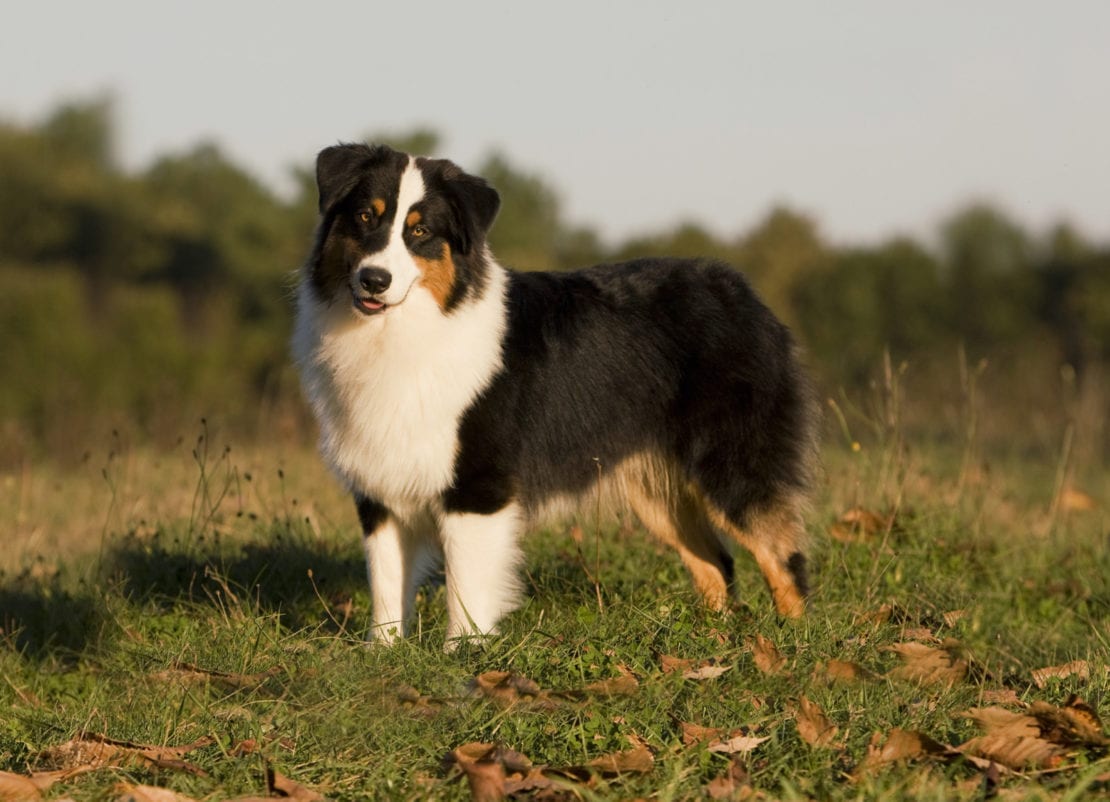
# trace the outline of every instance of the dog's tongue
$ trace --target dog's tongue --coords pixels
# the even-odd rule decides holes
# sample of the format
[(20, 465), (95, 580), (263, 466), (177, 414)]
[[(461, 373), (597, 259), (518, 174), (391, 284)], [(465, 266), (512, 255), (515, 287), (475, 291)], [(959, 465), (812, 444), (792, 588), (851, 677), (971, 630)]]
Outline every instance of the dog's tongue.
[(359, 303), (364, 308), (371, 311), (376, 311), (382, 309), (385, 305), (384, 303), (371, 299), (360, 299)]

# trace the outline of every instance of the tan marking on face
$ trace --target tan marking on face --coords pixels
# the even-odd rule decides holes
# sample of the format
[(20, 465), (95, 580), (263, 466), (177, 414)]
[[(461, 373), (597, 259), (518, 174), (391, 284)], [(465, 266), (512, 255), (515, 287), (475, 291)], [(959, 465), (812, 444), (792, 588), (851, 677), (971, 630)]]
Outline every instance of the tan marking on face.
[(371, 200), (371, 207), (377, 216), (381, 217), (385, 214), (386, 208), (386, 203), (383, 199), (378, 198)]
[(405, 220), (406, 227), (412, 227), (421, 222), (422, 218), (421, 214), (418, 210), (413, 210), (408, 213)]
[(414, 255), (414, 259), (422, 274), (419, 281), (432, 295), (441, 309), (446, 309), (447, 303), (455, 283), (455, 267), (449, 244), (443, 243), (442, 256), (438, 259), (430, 259)]

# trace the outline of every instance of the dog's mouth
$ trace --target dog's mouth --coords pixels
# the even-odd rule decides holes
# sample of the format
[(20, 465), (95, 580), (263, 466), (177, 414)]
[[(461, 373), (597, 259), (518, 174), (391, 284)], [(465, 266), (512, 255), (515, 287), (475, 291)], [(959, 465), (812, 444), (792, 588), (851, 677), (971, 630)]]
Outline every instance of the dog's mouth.
[(380, 314), (386, 311), (390, 307), (386, 303), (371, 296), (364, 296), (354, 295), (353, 300), (354, 308), (362, 314), (369, 316)]

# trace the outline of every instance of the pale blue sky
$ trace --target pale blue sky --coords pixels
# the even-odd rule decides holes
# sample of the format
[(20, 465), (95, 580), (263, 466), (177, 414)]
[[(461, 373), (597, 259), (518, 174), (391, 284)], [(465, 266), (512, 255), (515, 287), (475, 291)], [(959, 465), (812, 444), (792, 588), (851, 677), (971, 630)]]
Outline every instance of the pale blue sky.
[(1110, 2), (997, 0), (955, 3), (863, 2), (581, 2), (282, 2), (203, 0), (177, 4), (136, 0), (60, 3), (0, 0), (0, 117), (33, 123), (61, 100), (112, 91), (118, 102), (121, 160), (139, 169), (159, 154), (184, 149), (205, 138), (217, 141), (234, 160), (280, 190), (290, 164), (308, 165), (321, 147), (377, 131), (430, 126), (445, 136), (443, 154), (472, 169), (494, 147), (549, 181), (559, 192), (566, 216), (617, 238), (696, 218), (720, 234), (738, 234), (755, 224), (773, 203), (783, 202), (813, 215), (834, 242), (872, 242), (896, 232), (929, 233), (943, 216), (972, 198), (994, 200), (1024, 224), (1038, 230), (1065, 216), (1098, 241), (1110, 241)]

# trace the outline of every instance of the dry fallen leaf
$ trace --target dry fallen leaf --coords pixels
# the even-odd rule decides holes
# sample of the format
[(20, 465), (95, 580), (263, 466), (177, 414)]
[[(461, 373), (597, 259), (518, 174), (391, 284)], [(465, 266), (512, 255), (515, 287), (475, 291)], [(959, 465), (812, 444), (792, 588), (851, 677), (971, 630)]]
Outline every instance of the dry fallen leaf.
[(1104, 747), (1110, 744), (1110, 739), (1105, 735), (1102, 723), (1093, 708), (1073, 693), (1061, 708), (1043, 702), (1033, 702), (1028, 711), (1038, 722), (1041, 728), (1042, 736), (1062, 745), (1073, 745)]
[(446, 756), (445, 762), (458, 767), (467, 780), (472, 799), (478, 802), (497, 802), (506, 798), (505, 783), (507, 775), (503, 764), (498, 758), (498, 747), (489, 743), (472, 742), (458, 747)]
[(1017, 713), (997, 707), (971, 709), (962, 715), (974, 719), (985, 732), (983, 736), (974, 738), (957, 748), (960, 752), (996, 762), (1013, 770), (1053, 768), (1060, 765), (1066, 756), (1082, 747), (1106, 747), (1110, 742), (1094, 709), (1073, 695), (1062, 708), (1043, 702), (1034, 702), (1025, 712)]
[(814, 673), (816, 679), (821, 679), (830, 684), (836, 683), (869, 682), (876, 680), (877, 676), (866, 668), (854, 662), (838, 660), (833, 659), (824, 664), (819, 664)]
[(268, 766), (266, 775), (268, 788), (272, 795), (292, 799), (298, 802), (326, 802), (326, 798), (322, 795), (279, 773)]
[(682, 675), (685, 679), (694, 680), (700, 680), (713, 679), (718, 677), (729, 670), (732, 666), (715, 664), (713, 661), (708, 661), (703, 665), (685, 670)]
[(716, 740), (709, 744), (708, 751), (716, 753), (731, 754), (750, 752), (771, 738), (770, 736), (758, 737), (739, 733), (722, 740)]
[(588, 762), (586, 766), (599, 772), (604, 776), (614, 776), (626, 773), (649, 773), (654, 767), (654, 757), (649, 749), (642, 747), (603, 755)]
[(1041, 731), (1036, 719), (1023, 713), (1018, 713), (997, 707), (973, 708), (960, 714), (964, 717), (972, 719), (988, 734), (1001, 735), (1012, 737), (1040, 737)]
[(710, 798), (716, 800), (734, 800), (744, 798), (752, 792), (748, 770), (739, 756), (734, 756), (730, 761), (728, 769), (721, 775), (715, 778), (705, 785), (705, 792)]
[(489, 671), (478, 675), (471, 681), (471, 690), (488, 698), (506, 703), (510, 703), (525, 699), (535, 699), (541, 696), (542, 690), (534, 681), (513, 672), (503, 671)]
[(770, 640), (757, 633), (752, 640), (748, 641), (747, 645), (752, 653), (755, 665), (763, 674), (777, 674), (785, 667), (786, 660)]
[(950, 755), (952, 750), (923, 733), (896, 728), (891, 730), (884, 743), (880, 744), (882, 737), (881, 733), (876, 732), (871, 739), (866, 756), (859, 768), (859, 772), (865, 773), (891, 763), (919, 759), (927, 757)]
[(599, 696), (624, 696), (633, 695), (638, 691), (639, 682), (633, 674), (622, 672), (620, 676), (588, 684), (583, 689), (584, 695)]
[(1061, 679), (1075, 676), (1082, 680), (1087, 681), (1090, 677), (1090, 666), (1086, 660), (1077, 660), (1065, 664), (1046, 667), (1032, 671), (1032, 679), (1038, 688), (1043, 689), (1050, 679)]
[(799, 735), (806, 743), (816, 747), (827, 747), (834, 746), (833, 742), (839, 730), (827, 717), (821, 707), (802, 695), (793, 711), (796, 721)]
[(958, 609), (945, 612), (942, 615), (945, 625), (951, 628), (962, 619), (968, 615), (968, 610), (964, 609)]
[(982, 701), (998, 704), (1020, 705), (1021, 701), (1014, 689), (1006, 688), (1004, 689), (985, 690), (982, 695)]
[(89, 770), (106, 766), (119, 766), (137, 763), (145, 763), (156, 767), (184, 771), (199, 776), (208, 776), (200, 768), (181, 759), (182, 755), (194, 750), (214, 743), (214, 738), (206, 736), (190, 744), (176, 747), (136, 744), (131, 742), (115, 740), (99, 734), (85, 733), (59, 745), (44, 750), (39, 756), (40, 760), (61, 770)]
[(906, 642), (892, 645), (886, 649), (897, 653), (904, 663), (891, 670), (887, 676), (891, 678), (924, 685), (939, 684), (951, 685), (961, 681), (967, 676), (969, 666), (967, 661), (959, 657), (959, 644), (954, 641), (945, 641), (939, 649), (916, 642)]
[(196, 802), (193, 798), (184, 796), (164, 788), (153, 786), (122, 783), (116, 786), (114, 802)]
[(884, 515), (859, 507), (855, 507), (844, 512), (829, 528), (830, 536), (837, 540), (847, 543), (862, 543), (878, 534), (888, 532), (894, 526), (894, 515)]
[(1003, 734), (986, 735), (972, 739), (958, 747), (958, 751), (998, 763), (1013, 770), (1021, 770), (1029, 768), (1050, 768), (1058, 765), (1063, 760), (1064, 750), (1055, 744), (1040, 738)]
[(687, 670), (693, 666), (695, 661), (688, 658), (680, 658), (675, 656), (664, 654), (658, 655), (663, 674), (668, 674)]
[(1110, 739), (1104, 734), (1102, 724), (1094, 710), (1073, 694), (1061, 708), (1041, 701), (1034, 702), (1023, 713), (1017, 713), (997, 707), (987, 708), (977, 708), (966, 711), (963, 715), (976, 721), (988, 735), (1040, 738), (1062, 747), (1101, 747), (1110, 745)]
[(685, 746), (690, 746), (717, 738), (724, 732), (724, 728), (707, 727), (687, 722), (680, 722), (680, 726), (682, 734), (682, 741)]
[(1086, 493), (1074, 487), (1066, 486), (1061, 491), (1057, 501), (1059, 509), (1067, 512), (1076, 511), (1088, 512), (1098, 508), (1098, 504), (1095, 499)]
[(0, 772), (0, 802), (37, 802), (42, 799), (40, 788), (31, 778), (22, 775), (6, 772)]
[(226, 672), (204, 668), (185, 662), (179, 662), (167, 669), (150, 675), (151, 679), (162, 681), (197, 682), (215, 682), (234, 689), (243, 688), (254, 688), (263, 684), (269, 679), (282, 672), (277, 666), (263, 672), (254, 673)]

